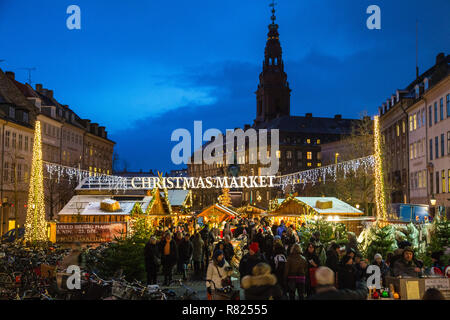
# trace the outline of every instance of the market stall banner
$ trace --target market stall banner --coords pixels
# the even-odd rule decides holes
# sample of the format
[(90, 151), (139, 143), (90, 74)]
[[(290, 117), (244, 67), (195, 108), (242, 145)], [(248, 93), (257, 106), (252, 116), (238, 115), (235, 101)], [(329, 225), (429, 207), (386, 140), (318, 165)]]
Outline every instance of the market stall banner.
[(86, 243), (95, 242), (108, 242), (114, 240), (115, 237), (121, 237), (126, 231), (126, 223), (122, 223), (58, 223), (56, 226), (56, 242), (82, 242)]

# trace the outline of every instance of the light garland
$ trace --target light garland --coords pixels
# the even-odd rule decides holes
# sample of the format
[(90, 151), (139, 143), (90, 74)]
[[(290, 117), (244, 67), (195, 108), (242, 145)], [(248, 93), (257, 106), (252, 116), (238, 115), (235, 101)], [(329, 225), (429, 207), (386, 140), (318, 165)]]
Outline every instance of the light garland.
[(379, 117), (375, 115), (374, 120), (374, 139), (375, 161), (375, 199), (377, 211), (377, 220), (381, 218), (384, 220), (386, 220), (387, 213), (385, 195), (384, 176), (382, 158), (381, 135), (380, 130)]
[(27, 215), (25, 225), (25, 241), (33, 243), (46, 241), (48, 240), (47, 233), (47, 223), (45, 219), (44, 187), (43, 182), (43, 169), (40, 120), (35, 122), (35, 131), (33, 148), (32, 165), (28, 198)]
[(310, 184), (314, 185), (319, 182), (325, 182), (328, 177), (331, 177), (336, 182), (338, 171), (342, 171), (344, 175), (344, 179), (349, 173), (356, 173), (361, 168), (369, 170), (375, 167), (375, 157), (372, 155), (365, 157), (351, 160), (335, 164), (289, 174), (278, 177), (279, 181), (278, 185), (282, 187), (284, 192), (288, 186), (293, 186), (300, 183), (304, 188), (306, 184)]

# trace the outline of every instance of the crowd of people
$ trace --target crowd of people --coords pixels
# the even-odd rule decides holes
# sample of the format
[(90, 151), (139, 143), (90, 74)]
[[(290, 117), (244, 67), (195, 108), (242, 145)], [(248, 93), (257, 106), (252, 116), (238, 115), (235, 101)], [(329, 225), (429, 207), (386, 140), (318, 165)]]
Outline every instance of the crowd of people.
[[(233, 269), (230, 264), (236, 252), (231, 241), (236, 238), (246, 238), (245, 244), (241, 250), (246, 253), (240, 258), (238, 269), (241, 287), (244, 291), (246, 300), (288, 299), (292, 300), (315, 299), (366, 299), (368, 292), (366, 284), (368, 275), (366, 271), (369, 265), (376, 265), (380, 268), (382, 285), (386, 287), (386, 275), (417, 277), (424, 271), (424, 264), (416, 258), (408, 242), (400, 243), (398, 249), (384, 257), (378, 253), (368, 259), (358, 251), (356, 239), (350, 239), (344, 247), (333, 242), (326, 246), (320, 242), (320, 233), (316, 232), (306, 241), (293, 225), (288, 225), (283, 221), (277, 224), (264, 219), (238, 219), (233, 227), (227, 222), (219, 229), (206, 226), (192, 234), (178, 227), (173, 234), (169, 230), (160, 235), (160, 242), (153, 236), (145, 248), (145, 260), (149, 284), (155, 284), (158, 271), (161, 266), (164, 277), (164, 285), (172, 280), (174, 268), (186, 281), (188, 266), (193, 266), (193, 280), (206, 280), (207, 296), (212, 298), (215, 290), (231, 286), (231, 276)], [(307, 242), (303, 248), (301, 244)]]

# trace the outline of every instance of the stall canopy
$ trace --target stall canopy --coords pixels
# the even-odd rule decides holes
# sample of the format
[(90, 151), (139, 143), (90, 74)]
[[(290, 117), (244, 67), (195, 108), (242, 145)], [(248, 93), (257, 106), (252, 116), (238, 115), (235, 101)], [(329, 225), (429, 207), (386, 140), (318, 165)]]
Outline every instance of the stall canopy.
[(345, 216), (359, 216), (363, 215), (363, 212), (344, 202), (334, 197), (292, 197), (294, 196), (283, 199), (277, 199), (277, 204), (269, 216), (300, 216), (310, 214)]
[(223, 206), (224, 205), (219, 204), (215, 204), (213, 205), (208, 207), (201, 212), (197, 217), (203, 217), (216, 222), (219, 223), (230, 220), (238, 216), (238, 213), (231, 208)]

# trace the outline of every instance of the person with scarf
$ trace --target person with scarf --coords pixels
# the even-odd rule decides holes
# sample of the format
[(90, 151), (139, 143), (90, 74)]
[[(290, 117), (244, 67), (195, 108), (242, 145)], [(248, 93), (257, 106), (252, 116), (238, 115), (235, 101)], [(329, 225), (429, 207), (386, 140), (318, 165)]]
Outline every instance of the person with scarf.
[(228, 262), (225, 260), (223, 250), (215, 250), (213, 254), (212, 259), (208, 267), (206, 277), (206, 285), (208, 296), (208, 300), (212, 300), (213, 290), (223, 288), (229, 281), (230, 283), (227, 269), (229, 266)]
[(177, 264), (178, 256), (178, 249), (175, 240), (173, 240), (170, 232), (166, 232), (165, 236), (160, 243), (161, 261), (164, 277), (164, 284), (168, 286), (171, 280), (172, 282), (173, 270), (174, 266)]

